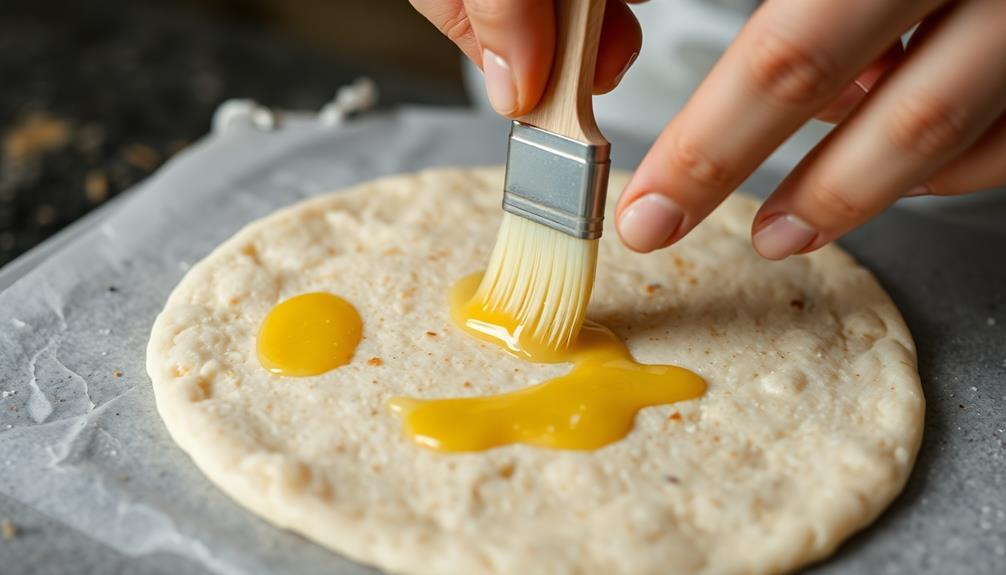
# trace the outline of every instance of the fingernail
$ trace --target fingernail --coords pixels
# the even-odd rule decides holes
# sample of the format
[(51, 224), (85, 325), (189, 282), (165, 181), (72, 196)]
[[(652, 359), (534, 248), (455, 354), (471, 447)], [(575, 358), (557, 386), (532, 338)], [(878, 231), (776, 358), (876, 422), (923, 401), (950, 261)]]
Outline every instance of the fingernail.
[(772, 220), (753, 236), (753, 245), (756, 251), (765, 258), (772, 260), (779, 260), (794, 254), (810, 245), (818, 235), (816, 231), (801, 219), (791, 214), (783, 214)]
[(500, 56), (488, 49), (483, 50), (483, 67), (488, 97), (493, 108), (501, 115), (510, 115), (516, 110), (518, 100), (516, 86), (511, 68), (505, 60)]
[(913, 197), (927, 195), (931, 194), (931, 191), (928, 186), (924, 185), (920, 185), (913, 188), (903, 195), (903, 197)]
[(878, 65), (872, 65), (853, 81), (863, 92), (868, 94), (886, 71), (886, 68)]
[(673, 200), (659, 193), (649, 193), (633, 201), (623, 212), (618, 221), (618, 231), (622, 240), (629, 248), (639, 252), (649, 252), (661, 247), (675, 232), (683, 219), (683, 211)]
[(617, 86), (628, 71), (637, 58), (639, 54), (638, 50), (637, 52), (633, 52), (629, 59), (627, 61), (623, 68), (616, 77), (614, 81), (615, 86)]

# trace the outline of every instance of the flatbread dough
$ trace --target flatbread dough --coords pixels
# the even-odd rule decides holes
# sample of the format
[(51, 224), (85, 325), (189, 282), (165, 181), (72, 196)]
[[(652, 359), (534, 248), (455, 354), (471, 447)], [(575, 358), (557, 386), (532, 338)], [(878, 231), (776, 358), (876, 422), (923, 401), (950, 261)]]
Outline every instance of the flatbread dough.
[[(502, 171), (496, 168), (434, 170), (382, 179), (301, 203), (248, 226), (192, 269), (176, 289), (153, 327), (146, 360), (160, 412), (173, 438), (211, 480), (252, 512), (360, 561), (400, 573), (569, 573), (765, 573), (789, 570), (830, 553), (847, 535), (871, 522), (904, 486), (920, 441), (924, 406), (912, 339), (898, 312), (872, 276), (836, 246), (776, 263), (762, 260), (750, 248), (749, 227), (757, 202), (736, 193), (689, 236), (671, 249), (648, 255), (631, 254), (610, 231), (601, 242), (597, 281), (589, 315), (621, 335), (638, 361), (681, 365), (708, 379), (708, 393), (695, 401), (644, 409), (627, 439), (590, 453), (511, 446), (480, 453), (441, 454), (418, 447), (402, 436), (401, 422), (384, 407), (389, 396), (452, 397), (492, 394), (518, 389), (564, 372), (569, 366), (529, 364), (466, 336), (450, 322), (446, 301), (451, 282), (484, 266), (498, 226)], [(364, 338), (350, 364), (314, 378), (283, 378), (266, 373), (255, 356), (255, 333), (272, 306), (285, 299), (309, 291), (328, 291), (350, 300), (364, 320)], [(629, 175), (615, 172), (610, 189), (620, 190)]]

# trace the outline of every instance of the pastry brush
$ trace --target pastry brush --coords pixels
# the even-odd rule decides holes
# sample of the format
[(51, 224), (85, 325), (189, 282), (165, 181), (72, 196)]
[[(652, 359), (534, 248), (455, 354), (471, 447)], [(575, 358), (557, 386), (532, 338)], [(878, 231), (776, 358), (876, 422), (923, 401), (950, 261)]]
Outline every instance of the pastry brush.
[(547, 86), (535, 110), (511, 123), (503, 201), (503, 218), (490, 261), (474, 297), (487, 312), (503, 313), (515, 322), (521, 343), (558, 351), (572, 344), (582, 325), (593, 286), (599, 241), (601, 236), (608, 174), (610, 145), (601, 134), (594, 119), (591, 100), (594, 72), (605, 0), (560, 0), (556, 2), (557, 38), (555, 57)]

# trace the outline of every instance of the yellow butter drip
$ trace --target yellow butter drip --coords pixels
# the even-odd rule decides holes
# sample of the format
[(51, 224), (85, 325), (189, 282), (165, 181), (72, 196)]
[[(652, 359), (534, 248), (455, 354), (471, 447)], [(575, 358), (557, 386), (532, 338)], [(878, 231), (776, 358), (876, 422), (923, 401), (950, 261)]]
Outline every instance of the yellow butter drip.
[(643, 365), (634, 360), (623, 342), (607, 328), (588, 320), (570, 349), (558, 351), (535, 345), (521, 334), (513, 320), (503, 315), (486, 313), (472, 297), (480, 281), (480, 273), (458, 281), (451, 291), (450, 301), (453, 320), (473, 337), (499, 345), (514, 355), (539, 363), (572, 362), (574, 367), (568, 374), (516, 391), (493, 396), (428, 400), (398, 397), (389, 401), (390, 408), (402, 417), (406, 434), (419, 444), (440, 451), (479, 451), (514, 443), (559, 449), (580, 450), (595, 449), (624, 438), (632, 429), (637, 412), (642, 408), (692, 399), (702, 395), (707, 387), (704, 380), (687, 369), (668, 365)]
[(313, 292), (296, 296), (280, 303), (271, 310), (262, 324), (258, 337), (257, 350), (261, 365), (273, 373), (288, 376), (308, 376), (320, 374), (350, 362), (361, 337), (362, 321), (355, 308), (342, 298), (328, 293)]

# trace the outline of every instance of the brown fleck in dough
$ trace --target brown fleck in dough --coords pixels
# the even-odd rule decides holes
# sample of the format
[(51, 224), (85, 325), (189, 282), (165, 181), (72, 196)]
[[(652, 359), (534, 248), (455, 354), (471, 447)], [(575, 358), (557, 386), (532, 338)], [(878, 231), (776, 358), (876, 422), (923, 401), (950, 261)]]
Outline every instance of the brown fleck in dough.
[(498, 472), (501, 477), (509, 479), (515, 474), (516, 466), (512, 463), (508, 463), (499, 468)]
[(374, 356), (376, 357), (372, 357), (367, 361), (368, 365), (375, 366), (380, 366), (384, 363), (382, 359), (378, 357)]

